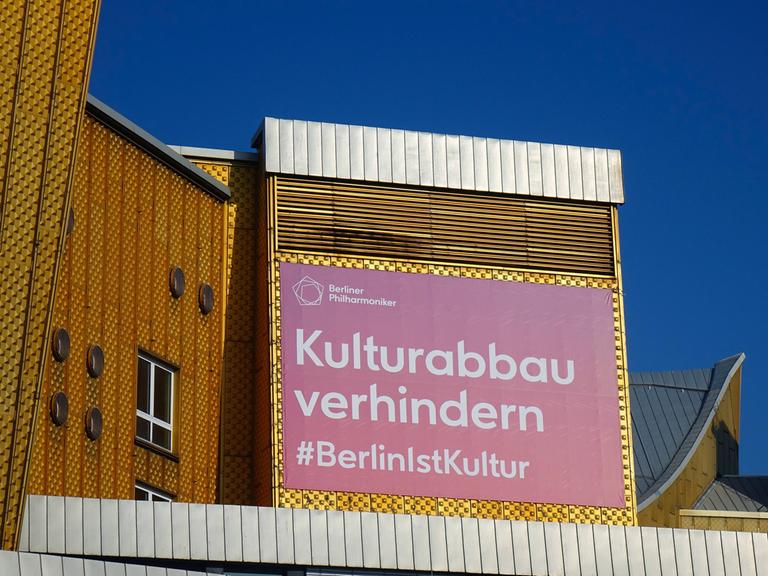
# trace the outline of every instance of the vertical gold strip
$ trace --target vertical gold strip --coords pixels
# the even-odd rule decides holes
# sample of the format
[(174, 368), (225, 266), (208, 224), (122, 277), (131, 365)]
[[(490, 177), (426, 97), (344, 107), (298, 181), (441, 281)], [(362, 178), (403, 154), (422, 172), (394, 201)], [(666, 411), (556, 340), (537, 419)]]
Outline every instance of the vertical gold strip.
[(625, 519), (627, 524), (635, 525), (637, 521), (637, 512), (635, 488), (635, 479), (631, 417), (625, 319), (625, 312), (623, 298), (623, 288), (618, 211), (617, 206), (612, 206), (611, 210), (614, 250), (614, 264), (616, 277), (620, 324), (621, 355), (620, 380), (619, 384), (621, 429), (626, 500), (626, 513), (629, 517)]
[(123, 163), (123, 196), (121, 222), (120, 311), (118, 332), (120, 339), (120, 360), (115, 366), (125, 387), (120, 387), (122, 397), (128, 400), (118, 404), (120, 434), (118, 434), (118, 460), (122, 463), (117, 471), (117, 493), (130, 498), (134, 496), (134, 446), (135, 424), (137, 353), (136, 336), (140, 320), (137, 319), (137, 295), (138, 269), (137, 254), (139, 242), (137, 237), (139, 218), (138, 214), (140, 182), (140, 152), (131, 146), (124, 146)]
[(0, 424), (0, 539), (4, 548), (15, 547), (29, 468), (29, 462), (49, 340), (54, 298), (73, 174), (76, 145), (84, 108), (98, 11), (98, 0), (11, 1), (0, 3), (0, 24), (6, 57), (0, 70), (0, 133), (0, 293), (11, 295), (0, 328), (0, 411), (7, 415)]

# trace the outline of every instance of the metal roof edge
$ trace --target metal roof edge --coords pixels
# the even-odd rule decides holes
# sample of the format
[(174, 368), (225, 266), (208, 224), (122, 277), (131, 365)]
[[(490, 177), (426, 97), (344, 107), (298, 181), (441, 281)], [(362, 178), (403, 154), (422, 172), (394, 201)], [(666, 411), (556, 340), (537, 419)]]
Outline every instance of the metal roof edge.
[(168, 145), (168, 147), (185, 158), (207, 159), (216, 160), (239, 161), (252, 163), (258, 161), (259, 155), (255, 152), (221, 149), (175, 145)]
[(250, 145), (259, 149), (262, 166), (265, 172), (279, 175), (314, 176), (334, 179), (404, 185), (485, 193), (498, 193), (548, 199), (574, 200), (614, 205), (625, 204), (621, 150), (613, 149), (472, 136), (289, 119), (266, 116), (254, 134)]
[[(768, 476), (764, 475), (755, 475), (725, 474), (715, 478), (694, 503), (691, 508), (693, 510), (713, 511), (713, 508), (703, 507), (699, 508), (709, 498), (710, 494), (715, 493), (719, 488), (734, 495), (743, 503), (747, 501), (754, 503), (758, 507), (767, 508), (765, 501), (761, 499), (751, 492), (747, 483), (758, 481), (768, 482)], [(754, 512), (737, 508), (714, 508), (716, 510), (720, 510), (724, 512)], [(764, 510), (759, 513), (764, 514), (768, 517), (768, 510)]]
[[(193, 568), (226, 573), (302, 571), (359, 574), (364, 570), (371, 574), (565, 574), (625, 573), (655, 557), (656, 572), (692, 574), (692, 559), (705, 551), (709, 561), (739, 569), (744, 574), (755, 574), (755, 565), (768, 565), (768, 535), (758, 532), (739, 538), (735, 532), (640, 526), (503, 520), (384, 513), (261, 507), (233, 505), (159, 502), (27, 495), (19, 544), (20, 552), (96, 558), (186, 569)], [(20, 576), (40, 576), (40, 570), (21, 572)], [(5, 565), (0, 554), (0, 573)]]
[(759, 519), (764, 519), (768, 520), (768, 512), (758, 512), (731, 510), (692, 509), (680, 509), (678, 513), (682, 516), (697, 517), (732, 518)]
[[(642, 511), (664, 493), (679, 476), (685, 468), (703, 439), (728, 388), (733, 377), (742, 364), (746, 357), (744, 352), (717, 362), (714, 367), (712, 376), (714, 380), (716, 368), (724, 363), (733, 362), (708, 410), (703, 406), (693, 425), (683, 441), (668, 467), (646, 493), (642, 501), (638, 501), (637, 506), (638, 512)], [(710, 395), (715, 391), (712, 385), (703, 404), (707, 404), (710, 399)], [(681, 451), (685, 449), (684, 457), (679, 458)]]
[(156, 138), (122, 115), (90, 94), (87, 98), (86, 112), (99, 121), (170, 168), (174, 170), (218, 200), (227, 201), (231, 196), (230, 189)]
[(258, 127), (251, 138), (250, 144), (252, 148), (258, 148), (257, 144), (262, 136), (265, 128), (265, 124), (268, 119), (272, 119), (272, 117), (263, 117)]

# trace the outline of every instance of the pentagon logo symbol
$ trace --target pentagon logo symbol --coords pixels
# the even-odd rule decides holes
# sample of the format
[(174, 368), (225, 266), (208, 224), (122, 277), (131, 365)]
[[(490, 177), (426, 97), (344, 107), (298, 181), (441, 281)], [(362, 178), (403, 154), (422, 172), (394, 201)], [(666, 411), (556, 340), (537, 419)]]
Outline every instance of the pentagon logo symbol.
[(308, 276), (304, 276), (303, 278), (293, 285), (292, 289), (300, 305), (305, 306), (315, 306), (321, 304), (324, 290), (324, 286)]

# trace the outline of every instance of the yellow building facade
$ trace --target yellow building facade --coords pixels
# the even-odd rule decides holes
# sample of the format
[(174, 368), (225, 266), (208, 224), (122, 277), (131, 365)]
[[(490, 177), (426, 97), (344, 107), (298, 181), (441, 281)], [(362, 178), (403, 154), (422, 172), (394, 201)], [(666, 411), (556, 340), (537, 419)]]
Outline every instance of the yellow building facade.
[[(28, 489), (33, 493), (104, 498), (133, 498), (135, 482), (144, 482), (185, 501), (213, 502), (217, 493), (220, 397), (223, 353), (226, 205), (88, 113), (81, 135), (72, 193), (72, 225), (65, 242), (53, 315), (53, 330), (66, 330), (70, 341), (69, 355), (62, 361), (47, 353), (41, 398), (48, 399), (58, 391), (66, 394), (73, 422), (58, 427), (45, 413), (36, 426)], [(166, 455), (135, 441), (137, 354), (140, 349), (178, 367), (178, 390), (174, 399), (178, 425), (171, 448)], [(91, 407), (98, 407), (104, 417), (103, 435), (95, 442), (84, 434), (79, 418)], [(85, 366), (90, 347), (99, 346), (104, 356), (103, 373), (93, 378)], [(216, 301), (212, 312), (203, 315), (198, 302), (199, 286), (210, 285)], [(169, 281), (171, 270), (182, 270), (187, 289), (178, 299), (172, 294)]]
[[(0, 329), (4, 344), (0, 385), (4, 418), (0, 430), (0, 487), (3, 548), (17, 549), (24, 538), (23, 511), (27, 495), (122, 501), (140, 500), (399, 515), (555, 523), (559, 525), (636, 526), (765, 532), (768, 511), (755, 487), (738, 476), (739, 412), (743, 355), (720, 361), (711, 370), (633, 375), (628, 372), (618, 220), (624, 196), (620, 153), (612, 150), (266, 118), (254, 137), (251, 153), (167, 146), (94, 98), (87, 98), (87, 84), (99, 3), (74, 0), (54, 3), (8, 2), (0, 9), (4, 56), (0, 151), (2, 286), (14, 298)], [(405, 495), (398, 492), (295, 489), (285, 482), (282, 263), (517, 283), (604, 289), (611, 294), (613, 338), (623, 506), (605, 507), (508, 499), (487, 500)]]

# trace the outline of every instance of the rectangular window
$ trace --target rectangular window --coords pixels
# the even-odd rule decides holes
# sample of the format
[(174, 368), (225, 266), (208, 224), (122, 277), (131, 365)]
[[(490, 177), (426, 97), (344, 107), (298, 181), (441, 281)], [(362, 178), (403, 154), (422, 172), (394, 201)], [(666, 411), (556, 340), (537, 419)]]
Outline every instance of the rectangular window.
[(160, 490), (139, 482), (135, 483), (135, 500), (148, 501), (154, 501), (169, 502), (173, 501), (173, 497), (169, 494)]
[(162, 361), (140, 351), (138, 358), (136, 426), (136, 437), (171, 452), (173, 448), (173, 412), (174, 382), (177, 370)]

